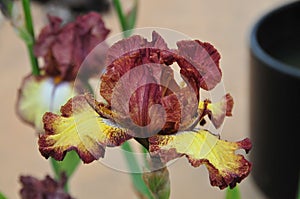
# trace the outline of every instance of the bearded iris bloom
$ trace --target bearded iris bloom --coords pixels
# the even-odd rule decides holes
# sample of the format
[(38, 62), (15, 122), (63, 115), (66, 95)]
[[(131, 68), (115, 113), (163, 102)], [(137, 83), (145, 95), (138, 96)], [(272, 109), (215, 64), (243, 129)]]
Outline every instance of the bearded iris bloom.
[[(43, 28), (35, 43), (34, 50), (35, 56), (42, 58), (44, 65), (41, 70), (41, 75), (38, 76), (30, 75), (24, 78), (23, 82), (18, 94), (17, 111), (21, 119), (34, 127), (39, 133), (43, 132), (43, 128), (42, 117), (45, 112), (50, 111), (58, 113), (61, 106), (67, 102), (69, 98), (73, 96), (74, 84), (79, 69), (84, 59), (94, 47), (105, 39), (109, 31), (105, 26), (100, 15), (94, 12), (80, 16), (73, 22), (62, 26), (62, 19), (53, 16), (49, 16), (49, 24)], [(97, 67), (92, 67), (96, 64), (102, 64), (94, 60), (94, 63), (89, 64), (89, 68), (86, 67), (85, 78), (89, 78), (97, 71)]]
[[(75, 150), (84, 163), (90, 163), (104, 156), (106, 147), (114, 147), (119, 146), (129, 139), (135, 139), (145, 147), (153, 157), (158, 157), (163, 164), (180, 157), (186, 156), (192, 166), (197, 167), (203, 164), (207, 167), (211, 184), (222, 189), (228, 186), (233, 187), (248, 175), (251, 169), (251, 163), (246, 160), (243, 155), (235, 153), (240, 149), (244, 149), (247, 153), (251, 148), (251, 143), (248, 138), (237, 142), (231, 142), (222, 140), (202, 126), (207, 116), (217, 129), (221, 126), (226, 116), (232, 116), (233, 100), (230, 94), (226, 94), (219, 102), (212, 102), (208, 99), (200, 101), (200, 89), (208, 91), (213, 90), (221, 80), (222, 74), (219, 66), (220, 54), (211, 44), (199, 41), (185, 40), (177, 42), (177, 49), (170, 49), (164, 40), (157, 32), (152, 32), (152, 41), (148, 41), (139, 35), (135, 35), (114, 44), (107, 51), (105, 64), (106, 70), (101, 77), (99, 93), (104, 100), (100, 101), (95, 99), (92, 95), (87, 93), (78, 95), (70, 99), (60, 110), (61, 114), (47, 112), (43, 117), (45, 133), (39, 136), (39, 150), (45, 158), (52, 157), (58, 160), (63, 160), (68, 151)], [(174, 76), (175, 65), (179, 67), (183, 82), (178, 83)]]

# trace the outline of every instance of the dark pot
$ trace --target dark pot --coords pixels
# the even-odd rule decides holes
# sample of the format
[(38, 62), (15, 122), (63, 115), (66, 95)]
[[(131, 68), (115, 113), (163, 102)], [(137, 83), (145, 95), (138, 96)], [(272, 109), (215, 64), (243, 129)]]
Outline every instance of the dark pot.
[(281, 7), (267, 14), (258, 21), (253, 28), (251, 34), (251, 63), (251, 75), (250, 79), (251, 91), (250, 108), (251, 120), (250, 125), (251, 138), (253, 142), (253, 149), (250, 156), (253, 163), (253, 169), (252, 174), (255, 182), (268, 198), (273, 199), (295, 199), (298, 187), (299, 169), (299, 152), (300, 142), (299, 138), (300, 130), (300, 0)]

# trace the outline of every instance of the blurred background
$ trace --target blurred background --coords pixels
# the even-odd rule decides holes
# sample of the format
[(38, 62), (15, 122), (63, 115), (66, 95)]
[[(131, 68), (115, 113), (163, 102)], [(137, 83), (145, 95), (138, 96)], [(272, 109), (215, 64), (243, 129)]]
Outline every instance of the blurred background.
[[(250, 1), (232, 0), (221, 1), (217, 0), (166, 0), (162, 1), (158, 0), (144, 1), (140, 1), (136, 28), (153, 26), (172, 29), (183, 33), (193, 38), (212, 43), (221, 54), (221, 66), (223, 73), (223, 80), (226, 91), (231, 93), (235, 101), (233, 117), (227, 119), (222, 132), (222, 138), (236, 141), (249, 136), (249, 74), (249, 36), (251, 27), (260, 16), (272, 9), (290, 1), (287, 0), (254, 0)], [(31, 72), (25, 45), (17, 36), (9, 23), (0, 16), (0, 66), (2, 70), (0, 74), (1, 95), (0, 112), (0, 190), (10, 198), (19, 198), (18, 193), (20, 188), (19, 181), (19, 175), (31, 175), (42, 178), (47, 174), (52, 174), (48, 162), (39, 154), (36, 136), (33, 129), (20, 121), (15, 114), (15, 107), (17, 92), (23, 77)], [(97, 162), (96, 162), (88, 165), (81, 165), (71, 181), (71, 192), (74, 197), (91, 199), (102, 198), (135, 198), (128, 174), (115, 171)], [(204, 166), (197, 168), (192, 168), (184, 157), (169, 167), (171, 182), (171, 199), (178, 199), (184, 198), (221, 199), (225, 198), (225, 192), (210, 186), (208, 174)], [(250, 176), (240, 184), (242, 199), (265, 199), (262, 193), (258, 190)], [(107, 27), (111, 30), (110, 36), (120, 32), (120, 29), (116, 13), (111, 9), (102, 13)], [(45, 8), (34, 2), (33, 9), (33, 16), (36, 27), (34, 31), (38, 32), (45, 22)], [(109, 5), (105, 3), (102, 11), (107, 10)], [(124, 1), (126, 9), (128, 2)]]

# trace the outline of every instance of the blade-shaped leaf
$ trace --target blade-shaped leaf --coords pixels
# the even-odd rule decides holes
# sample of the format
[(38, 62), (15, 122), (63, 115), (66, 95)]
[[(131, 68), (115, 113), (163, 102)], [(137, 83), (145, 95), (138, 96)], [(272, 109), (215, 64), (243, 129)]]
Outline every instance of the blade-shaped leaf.
[(121, 2), (118, 0), (113, 0), (113, 3), (116, 11), (118, 15), (119, 20), (121, 27), (124, 32), (123, 33), (124, 37), (128, 37), (132, 34), (132, 30), (135, 26), (137, 16), (138, 4), (138, 0), (134, 0), (134, 3), (132, 9), (127, 13), (129, 14), (125, 15), (123, 10)]
[(5, 197), (4, 194), (0, 192), (0, 199), (7, 199), (6, 195)]
[(59, 178), (62, 172), (65, 172), (68, 178), (70, 178), (75, 171), (78, 166), (80, 162), (80, 159), (75, 151), (72, 151), (68, 152), (63, 161), (57, 161), (51, 158), (51, 163), (52, 163), (56, 178)]
[(145, 173), (143, 174), (143, 178), (146, 184), (149, 188), (152, 193), (153, 197), (156, 199), (169, 199), (170, 195), (170, 184), (169, 173), (167, 167), (164, 167), (164, 168), (150, 172)]
[[(55, 178), (58, 179), (60, 178), (62, 172), (63, 174), (63, 172), (67, 175), (68, 181), (79, 165), (80, 161), (80, 159), (75, 151), (71, 151), (67, 153), (63, 161), (56, 161), (55, 159), (51, 158), (50, 159), (53, 170), (55, 174)], [(68, 183), (66, 183), (65, 191), (68, 191)]]
[(33, 41), (34, 42), (32, 37), (27, 30), (28, 29), (22, 28), (15, 28), (15, 30), (21, 39), (28, 45), (33, 45)]
[(127, 15), (127, 20), (128, 28), (131, 29), (135, 27), (136, 20), (137, 16), (138, 4), (138, 0), (135, 0), (134, 3), (133, 7), (132, 8), (128, 14)]

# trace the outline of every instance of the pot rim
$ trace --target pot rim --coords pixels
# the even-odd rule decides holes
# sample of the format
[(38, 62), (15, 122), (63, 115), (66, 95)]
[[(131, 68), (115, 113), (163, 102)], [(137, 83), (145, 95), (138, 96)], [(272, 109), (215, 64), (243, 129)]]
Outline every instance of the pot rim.
[(277, 59), (273, 57), (262, 48), (257, 39), (257, 33), (259, 29), (263, 24), (264, 22), (273, 16), (290, 9), (294, 7), (295, 6), (299, 6), (300, 8), (300, 1), (296, 1), (284, 5), (270, 11), (261, 17), (254, 25), (250, 34), (250, 48), (252, 53), (262, 62), (266, 65), (278, 71), (297, 78), (300, 78), (300, 68), (298, 68), (294, 66), (281, 61), (281, 60)]

